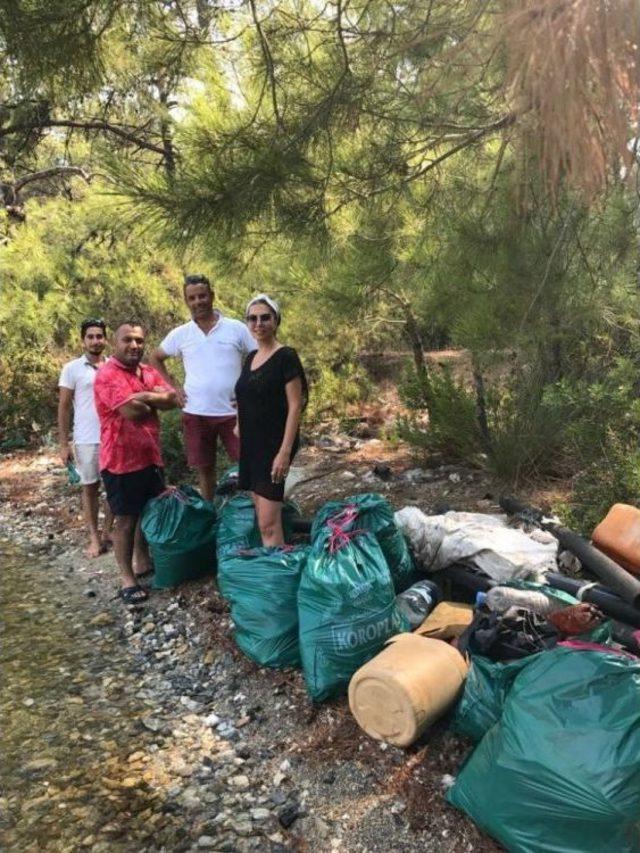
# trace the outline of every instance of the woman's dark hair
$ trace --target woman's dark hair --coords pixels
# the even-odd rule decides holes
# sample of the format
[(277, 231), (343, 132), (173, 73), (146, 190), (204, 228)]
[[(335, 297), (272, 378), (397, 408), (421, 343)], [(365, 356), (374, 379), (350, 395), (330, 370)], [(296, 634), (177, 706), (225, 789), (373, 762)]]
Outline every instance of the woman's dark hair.
[(88, 329), (92, 327), (97, 327), (101, 329), (104, 335), (106, 335), (106, 322), (102, 319), (86, 319), (81, 323), (80, 330), (81, 334), (81, 338), (84, 338)]

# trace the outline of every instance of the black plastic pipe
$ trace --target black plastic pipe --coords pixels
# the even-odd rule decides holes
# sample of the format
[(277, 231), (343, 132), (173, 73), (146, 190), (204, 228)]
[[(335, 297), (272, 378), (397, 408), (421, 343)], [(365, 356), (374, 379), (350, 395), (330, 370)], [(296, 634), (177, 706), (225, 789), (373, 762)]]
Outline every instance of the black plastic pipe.
[(583, 579), (570, 578), (558, 573), (549, 573), (546, 577), (547, 583), (555, 588), (565, 591), (577, 598), (595, 605), (606, 615), (632, 626), (640, 629), (640, 610), (635, 606), (630, 604), (610, 590), (598, 584), (593, 587)]
[[(546, 583), (550, 586), (568, 593), (579, 599), (596, 605), (605, 615), (635, 628), (640, 628), (640, 610), (628, 603), (612, 592), (598, 584), (594, 586), (587, 581), (570, 578), (558, 573), (548, 573), (546, 577)], [(500, 583), (463, 566), (451, 566), (429, 577), (438, 582), (449, 582), (472, 593), (489, 590)]]
[(550, 521), (545, 521), (541, 512), (524, 504), (512, 497), (500, 497), (499, 505), (509, 514), (522, 516), (538, 524), (541, 528), (550, 532), (557, 538), (560, 545), (580, 559), (583, 566), (592, 572), (614, 592), (630, 604), (640, 609), (640, 581), (602, 552), (589, 543), (586, 539), (567, 528)]

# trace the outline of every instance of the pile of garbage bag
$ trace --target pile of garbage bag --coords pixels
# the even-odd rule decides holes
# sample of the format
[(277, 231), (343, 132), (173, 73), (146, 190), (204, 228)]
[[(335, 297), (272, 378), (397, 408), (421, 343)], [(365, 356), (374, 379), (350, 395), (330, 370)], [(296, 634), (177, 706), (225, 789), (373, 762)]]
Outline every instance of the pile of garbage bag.
[[(395, 512), (380, 494), (363, 494), (327, 502), (306, 525), (294, 503), (286, 502), (283, 511), (286, 547), (263, 548), (252, 499), (238, 490), (230, 470), (211, 505), (189, 487), (169, 491), (147, 504), (142, 523), (156, 564), (156, 584), (165, 587), (215, 569), (217, 555), (219, 590), (230, 606), (236, 644), (251, 659), (262, 667), (301, 667), (309, 697), (316, 702), (346, 693), (356, 722), (371, 736), (403, 748), (424, 736), (439, 717), (474, 744), (446, 798), (512, 852), (640, 851), (640, 511), (616, 506), (596, 530), (601, 550), (542, 514), (509, 499), (502, 505), (510, 516), (452, 512), (430, 516), (413, 506)], [(565, 576), (563, 548), (582, 563), (582, 578)], [(628, 533), (628, 519), (637, 524), (638, 537)], [(301, 542), (301, 529), (311, 533)]]
[[(312, 522), (308, 547), (262, 548), (253, 505), (249, 495), (228, 493), (219, 501), (217, 526), (218, 588), (230, 604), (236, 643), (245, 654), (260, 665), (274, 667), (301, 666), (310, 697), (317, 702), (346, 692), (353, 673), (379, 652), (390, 637), (409, 629), (409, 622), (396, 602), (396, 588), (406, 588), (416, 571), (406, 541), (394, 522), (391, 506), (380, 495), (366, 494), (324, 504)], [(285, 502), (283, 513), (285, 540), (290, 542), (295, 521), (300, 519), (298, 509), (292, 502)]]
[[(463, 811), (511, 851), (555, 850), (565, 853), (599, 853), (608, 850), (632, 853), (640, 848), (640, 660), (619, 651), (593, 644), (561, 645), (523, 660), (500, 681), (500, 689), (493, 691), (493, 703), (483, 723), (490, 725), (446, 796), (449, 802)], [(478, 686), (478, 680), (467, 681), (468, 705)], [(485, 668), (480, 680), (491, 680), (491, 670)]]
[[(216, 533), (216, 549), (218, 561), (222, 562), (228, 554), (232, 554), (240, 548), (257, 548), (262, 546), (262, 541), (257, 522), (253, 501), (249, 494), (242, 492), (238, 492), (221, 503), (218, 510), (218, 517)], [(292, 524), (294, 520), (300, 517), (299, 507), (292, 501), (284, 501), (282, 516), (283, 528), (286, 541), (290, 541), (292, 533)]]

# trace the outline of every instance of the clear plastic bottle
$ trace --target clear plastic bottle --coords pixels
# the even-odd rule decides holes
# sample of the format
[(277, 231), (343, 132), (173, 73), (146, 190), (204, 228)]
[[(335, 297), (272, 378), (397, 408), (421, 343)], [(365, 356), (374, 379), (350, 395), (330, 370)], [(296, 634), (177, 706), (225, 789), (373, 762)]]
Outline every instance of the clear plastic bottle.
[(528, 609), (542, 616), (567, 606), (565, 603), (552, 599), (543, 592), (535, 590), (519, 589), (503, 586), (497, 586), (492, 588), (485, 593), (485, 602), (487, 607), (494, 612), (504, 613), (513, 607), (520, 609)]
[(395, 597), (396, 604), (401, 613), (406, 617), (409, 622), (411, 630), (418, 628), (429, 614), (441, 600), (441, 593), (436, 584), (428, 580), (422, 580), (413, 585)]

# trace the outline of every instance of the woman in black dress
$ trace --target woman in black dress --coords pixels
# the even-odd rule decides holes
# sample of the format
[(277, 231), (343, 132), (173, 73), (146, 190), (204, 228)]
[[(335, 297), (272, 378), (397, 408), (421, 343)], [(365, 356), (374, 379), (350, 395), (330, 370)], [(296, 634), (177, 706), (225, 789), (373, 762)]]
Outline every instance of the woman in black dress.
[(259, 294), (250, 301), (246, 310), (246, 320), (259, 348), (248, 356), (235, 388), (238, 408), (238, 422), (240, 439), (239, 488), (252, 492), (263, 545), (276, 546), (284, 544), (282, 525), (282, 503), (284, 496), (284, 483), (291, 463), (299, 445), (299, 425), (302, 412), (307, 402), (308, 390), (304, 370), (295, 349), (279, 344), (276, 335), (281, 318), (277, 302), (265, 294)]

